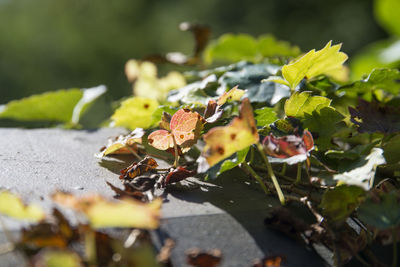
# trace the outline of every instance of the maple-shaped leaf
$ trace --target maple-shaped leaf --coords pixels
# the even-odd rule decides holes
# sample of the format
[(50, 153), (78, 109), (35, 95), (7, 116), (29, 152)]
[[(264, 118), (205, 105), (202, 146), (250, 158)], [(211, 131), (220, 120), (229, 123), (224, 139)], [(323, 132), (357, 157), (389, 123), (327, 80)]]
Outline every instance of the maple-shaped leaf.
[(325, 47), (318, 51), (312, 50), (300, 58), (289, 63), (289, 64), (282, 66), (282, 73), (283, 79), (279, 77), (271, 77), (266, 80), (268, 81), (272, 81), (288, 85), (293, 91), (304, 78), (310, 79), (322, 74), (331, 74), (336, 75), (343, 67), (343, 63), (347, 60), (348, 56), (344, 53), (339, 51), (341, 47), (341, 44), (332, 46), (332, 41), (329, 41)]
[(325, 107), (329, 107), (331, 100), (325, 97), (319, 96), (312, 96), (310, 92), (295, 92), (285, 103), (284, 108), (286, 116), (290, 116), (298, 118), (303, 118), (305, 115), (305, 113), (311, 114), (315, 111), (318, 111)]
[(132, 154), (131, 150), (135, 151), (136, 153), (138, 149), (136, 145), (136, 144), (140, 144), (145, 133), (143, 129), (141, 128), (136, 128), (136, 129), (127, 135), (120, 135), (115, 139), (109, 139), (108, 142), (107, 146), (104, 147), (99, 154), (95, 155), (100, 158), (108, 155), (115, 154)]
[(259, 139), (251, 105), (247, 98), (242, 101), (240, 108), (239, 117), (234, 118), (230, 124), (213, 128), (206, 134), (204, 136), (204, 140), (206, 144), (203, 151), (203, 155), (206, 159), (209, 166), (212, 166), (236, 152), (242, 150), (251, 145), (257, 143)]
[(8, 216), (29, 221), (36, 222), (44, 218), (45, 216), (43, 209), (38, 206), (34, 204), (26, 205), (23, 202), (18, 196), (7, 191), (2, 191), (0, 194), (0, 213)]
[(359, 99), (357, 108), (355, 109), (351, 107), (348, 108), (351, 116), (351, 121), (358, 126), (358, 130), (361, 134), (365, 132), (370, 133), (380, 132), (385, 134), (392, 133), (400, 132), (400, 107), (394, 107), (386, 106), (382, 105), (375, 101), (371, 102), (366, 101), (362, 99)]
[(184, 150), (189, 148), (196, 143), (200, 135), (200, 133), (203, 128), (204, 120), (199, 114), (188, 109), (180, 109), (171, 118), (169, 127), (171, 131), (163, 130), (158, 130), (153, 132), (148, 136), (148, 140), (149, 144), (156, 148), (160, 150), (166, 150), (174, 147), (174, 140), (179, 147)]
[(149, 157), (144, 158), (144, 159), (137, 163), (135, 162), (126, 168), (122, 170), (121, 171), (120, 179), (132, 179), (149, 171), (156, 168), (158, 165), (156, 161), (153, 158)]
[(52, 199), (57, 203), (84, 213), (87, 217), (93, 228), (114, 227), (133, 227), (145, 229), (155, 229), (159, 226), (160, 210), (162, 199), (156, 199), (150, 203), (143, 203), (130, 198), (124, 199), (121, 201), (111, 201), (106, 199), (99, 195), (92, 195), (77, 197), (71, 194), (63, 192), (57, 192), (52, 195)]

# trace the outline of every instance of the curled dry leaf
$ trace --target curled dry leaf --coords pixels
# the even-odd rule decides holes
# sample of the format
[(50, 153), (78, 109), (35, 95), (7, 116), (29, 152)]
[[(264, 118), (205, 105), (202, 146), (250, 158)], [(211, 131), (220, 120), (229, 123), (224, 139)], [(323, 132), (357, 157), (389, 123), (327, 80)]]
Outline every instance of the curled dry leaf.
[(187, 263), (192, 266), (199, 267), (214, 267), (218, 266), (221, 262), (222, 258), (222, 253), (219, 249), (215, 249), (207, 251), (201, 251), (201, 250), (197, 248), (193, 248), (186, 251), (187, 257)]
[(100, 158), (112, 154), (132, 154), (131, 150), (135, 151), (136, 153), (138, 149), (136, 144), (141, 144), (142, 142), (142, 138), (145, 133), (143, 129), (141, 128), (136, 128), (136, 129), (127, 135), (121, 135), (116, 138), (117, 139), (109, 139), (108, 142), (107, 146), (104, 147), (96, 156)]
[(169, 173), (168, 174), (164, 180), (163, 182), (163, 186), (181, 181), (196, 174), (196, 172), (194, 171), (190, 171), (183, 167), (179, 167), (181, 166), (178, 167)]
[(114, 227), (132, 227), (146, 229), (154, 229), (158, 227), (160, 215), (161, 199), (156, 199), (150, 203), (144, 203), (131, 199), (123, 199), (117, 202), (108, 200), (99, 195), (92, 195), (77, 197), (71, 194), (63, 192), (57, 192), (52, 195), (52, 198), (55, 202), (70, 208), (80, 211), (86, 215), (93, 228)]
[(281, 265), (285, 260), (285, 256), (269, 256), (262, 259), (263, 260), (258, 260), (254, 263), (253, 267), (279, 267), (283, 266)]
[(203, 151), (203, 155), (206, 159), (209, 166), (212, 166), (236, 152), (242, 150), (247, 147), (258, 142), (259, 139), (251, 105), (247, 98), (243, 100), (240, 109), (240, 113), (239, 117), (234, 118), (231, 123), (225, 126), (215, 127), (211, 129), (208, 133), (204, 135), (204, 140), (206, 145)]
[(149, 144), (156, 148), (160, 150), (166, 150), (174, 147), (174, 139), (176, 143), (182, 150), (188, 149), (197, 142), (198, 137), (199, 138), (201, 130), (203, 129), (204, 119), (197, 112), (193, 112), (188, 109), (180, 109), (171, 118), (169, 127), (171, 131), (163, 130), (158, 130), (153, 132), (148, 136), (148, 140)]
[(129, 166), (121, 171), (120, 179), (132, 179), (149, 171), (156, 168), (158, 165), (156, 161), (153, 158), (149, 157), (145, 157), (144, 159), (139, 162), (134, 162)]
[(128, 184), (124, 184), (124, 188), (123, 190), (119, 188), (108, 182), (107, 183), (107, 184), (116, 194), (115, 198), (119, 198), (118, 199), (126, 197), (130, 197), (135, 199), (140, 200), (144, 199), (145, 195), (140, 191), (133, 188)]

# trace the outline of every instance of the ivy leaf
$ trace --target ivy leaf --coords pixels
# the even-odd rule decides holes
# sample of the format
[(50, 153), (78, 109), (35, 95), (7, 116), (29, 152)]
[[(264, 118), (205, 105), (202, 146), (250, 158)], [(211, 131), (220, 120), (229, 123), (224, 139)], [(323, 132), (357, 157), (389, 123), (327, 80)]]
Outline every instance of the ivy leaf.
[(362, 133), (364, 132), (371, 133), (379, 132), (387, 134), (388, 133), (393, 133), (400, 132), (400, 107), (381, 106), (377, 101), (369, 102), (359, 98), (357, 108), (355, 109), (351, 107), (348, 108), (351, 116), (351, 121), (358, 126), (358, 131)]
[(274, 57), (279, 56), (294, 57), (300, 55), (300, 49), (296, 46), (292, 46), (287, 42), (277, 40), (271, 35), (261, 35), (258, 39), (246, 34), (224, 34), (217, 40), (211, 43), (204, 52), (204, 56), (205, 62), (209, 64), (215, 61), (235, 62), (243, 60), (254, 62), (258, 62), (265, 57)]
[(260, 109), (257, 109), (254, 111), (256, 115), (255, 114), (256, 123), (257, 121), (257, 126), (259, 126), (263, 127), (272, 123), (278, 119), (276, 113), (273, 108), (265, 107), (264, 107)]
[(318, 51), (312, 50), (310, 51), (299, 59), (291, 62), (289, 64), (282, 67), (282, 72), (283, 80), (275, 77), (269, 79), (266, 81), (276, 81), (285, 84), (293, 90), (295, 89), (304, 78), (310, 79), (319, 75), (324, 74), (330, 75), (332, 72), (335, 76), (343, 67), (343, 63), (347, 60), (348, 56), (344, 53), (339, 51), (342, 44), (331, 46), (331, 40), (324, 48)]
[(42, 121), (61, 122), (68, 123), (66, 122), (78, 123), (80, 118), (91, 103), (97, 99), (98, 97), (106, 92), (106, 88), (103, 86), (86, 89), (78, 89), (60, 90), (53, 92), (49, 92), (32, 96), (18, 100), (14, 100), (3, 106), (0, 106), (0, 118), (12, 119), (22, 121)]
[(331, 107), (325, 107), (317, 111), (313, 111), (312, 114), (305, 113), (303, 121), (303, 126), (312, 132), (318, 133), (318, 138), (314, 139), (316, 144), (317, 144), (319, 149), (323, 150), (328, 149), (331, 145), (331, 140), (334, 135), (338, 130), (340, 128), (338, 123), (344, 119), (344, 116), (333, 108)]
[(243, 63), (245, 64), (238, 65), (232, 70), (224, 73), (219, 79), (220, 86), (218, 92), (223, 91), (224, 93), (227, 88), (231, 88), (235, 86), (246, 89), (245, 97), (249, 98), (250, 102), (262, 102), (272, 106), (281, 100), (282, 98), (290, 96), (290, 92), (289, 87), (272, 82), (263, 82), (261, 81), (273, 75), (279, 70), (278, 66), (270, 64), (255, 64)]
[(382, 68), (384, 69), (375, 69), (370, 73), (366, 79), (354, 82), (353, 84), (341, 87), (338, 91), (344, 91), (348, 94), (354, 95), (357, 93), (370, 93), (376, 90), (382, 90), (386, 92), (390, 93), (394, 95), (398, 95), (400, 91), (400, 71), (396, 69), (388, 69)]
[(158, 130), (151, 133), (148, 138), (149, 144), (158, 149), (162, 150), (166, 150), (174, 147), (174, 138), (177, 145), (184, 149), (185, 148), (189, 148), (196, 143), (200, 135), (200, 133), (203, 128), (203, 119), (197, 112), (193, 112), (187, 109), (180, 109), (172, 116), (169, 127), (171, 130), (170, 132), (166, 130)]
[(383, 150), (379, 148), (373, 148), (370, 153), (366, 158), (366, 162), (364, 165), (343, 173), (337, 174), (333, 176), (334, 180), (342, 181), (344, 183), (350, 185), (355, 185), (360, 187), (366, 190), (369, 190), (371, 186), (371, 181), (374, 177), (377, 166), (387, 163), (383, 155)]
[(242, 150), (259, 141), (259, 138), (253, 115), (253, 111), (249, 100), (245, 98), (242, 103), (240, 109), (239, 117), (234, 118), (231, 123), (225, 126), (213, 127), (203, 138), (206, 144), (203, 151), (203, 155), (206, 159), (209, 166), (212, 166), (236, 152)]
[(132, 97), (123, 101), (120, 106), (111, 117), (113, 126), (120, 126), (125, 127), (132, 130), (138, 128), (142, 128), (146, 129), (152, 126), (152, 115), (157, 108), (159, 104), (156, 100), (150, 98), (138, 97)]
[(22, 219), (33, 222), (37, 222), (45, 217), (44, 211), (38, 206), (34, 204), (25, 205), (19, 197), (7, 191), (2, 191), (0, 194), (0, 213), (5, 215), (19, 219)]
[(133, 198), (124, 199), (121, 201), (110, 201), (98, 195), (94, 195), (78, 197), (68, 193), (62, 192), (57, 192), (52, 195), (52, 199), (57, 203), (84, 213), (88, 218), (92, 227), (96, 228), (113, 227), (132, 227), (144, 229), (155, 229), (159, 226), (160, 210), (162, 199), (156, 199), (150, 203), (144, 203), (131, 199)]
[(245, 161), (247, 155), (250, 148), (250, 146), (246, 148), (237, 152), (235, 158), (231, 160), (230, 159), (223, 161), (221, 166), (217, 174), (218, 176), (224, 172), (234, 168)]
[(386, 229), (396, 227), (400, 225), (400, 206), (399, 195), (396, 191), (392, 191), (389, 193), (382, 193), (376, 200), (376, 197), (372, 198), (371, 195), (361, 204), (358, 210), (358, 216), (363, 222), (367, 224), (375, 227), (379, 229)]
[(319, 96), (313, 96), (308, 92), (301, 92), (303, 93), (296, 92), (287, 100), (286, 100), (284, 108), (286, 116), (290, 116), (298, 118), (304, 118), (305, 113), (311, 114), (315, 111), (319, 112), (318, 111), (325, 107), (329, 107), (331, 100), (325, 97)]
[(100, 158), (113, 154), (132, 154), (131, 150), (135, 151), (136, 152), (138, 150), (136, 144), (138, 144), (142, 143), (142, 137), (143, 137), (145, 133), (143, 129), (141, 128), (136, 128), (136, 129), (127, 135), (120, 135), (115, 139), (109, 139), (108, 142), (107, 146), (104, 147), (99, 154), (95, 155)]
[(362, 201), (365, 194), (364, 190), (357, 186), (349, 186), (344, 185), (334, 188), (336, 189), (326, 191), (323, 196), (321, 202), (320, 207), (323, 211), (323, 214), (335, 222), (339, 223), (345, 221), (348, 216), (357, 208)]

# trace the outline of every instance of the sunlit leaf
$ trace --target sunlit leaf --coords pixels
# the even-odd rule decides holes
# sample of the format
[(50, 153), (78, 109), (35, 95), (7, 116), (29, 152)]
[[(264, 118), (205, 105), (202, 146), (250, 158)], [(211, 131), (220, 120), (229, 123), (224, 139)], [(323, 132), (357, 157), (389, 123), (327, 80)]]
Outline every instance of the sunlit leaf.
[(153, 132), (148, 136), (148, 141), (150, 145), (160, 150), (166, 150), (174, 147), (174, 142), (172, 133), (166, 130), (157, 130)]
[(344, 186), (339, 186), (334, 189), (326, 191), (323, 196), (321, 202), (320, 207), (323, 211), (323, 214), (335, 222), (341, 222), (345, 221), (348, 216), (355, 210), (362, 201), (365, 194), (364, 190), (357, 186), (350, 186), (342, 185)]
[(380, 25), (384, 27), (388, 32), (398, 36), (400, 36), (400, 18), (398, 15), (398, 10), (400, 10), (400, 2), (396, 0), (375, 0), (374, 2), (374, 6), (375, 16)]
[(383, 150), (379, 148), (373, 148), (370, 154), (366, 158), (366, 162), (364, 165), (343, 173), (334, 175), (333, 178), (346, 184), (351, 185), (356, 185), (368, 191), (371, 187), (371, 182), (374, 177), (377, 166), (387, 163), (383, 155)]
[(223, 93), (218, 99), (217, 103), (220, 107), (221, 106), (227, 102), (232, 101), (238, 101), (242, 98), (245, 93), (245, 91), (237, 88), (239, 87), (237, 86), (234, 87), (227, 92)]
[(11, 193), (7, 191), (0, 191), (0, 213), (5, 215), (19, 219), (23, 219), (29, 221), (36, 222), (44, 218), (45, 216), (44, 212), (41, 207), (34, 204), (26, 205), (23, 202), (18, 196)]
[(313, 96), (308, 92), (304, 92), (300, 93), (296, 92), (287, 100), (286, 100), (284, 108), (286, 116), (290, 116), (298, 118), (303, 118), (305, 115), (305, 113), (311, 114), (315, 111), (318, 111), (325, 107), (329, 107), (331, 100), (325, 97), (319, 96)]
[(282, 75), (284, 80), (278, 78), (271, 78), (267, 80), (272, 81), (277, 80), (277, 82), (287, 84), (291, 89), (295, 89), (300, 82), (305, 78), (310, 79), (319, 75), (324, 74), (328, 75), (332, 72), (336, 76), (338, 71), (340, 72), (343, 67), (343, 63), (347, 60), (348, 56), (344, 53), (339, 51), (342, 44), (331, 46), (331, 40), (324, 48), (318, 51), (312, 50), (300, 58), (287, 64), (282, 67)]
[(253, 114), (252, 108), (248, 99), (247, 98), (243, 100), (240, 110), (240, 114), (239, 117), (234, 118), (231, 123), (225, 126), (215, 127), (211, 129), (208, 133), (204, 135), (204, 140), (206, 145), (203, 151), (203, 155), (206, 159), (207, 163), (212, 166), (236, 152), (242, 150), (259, 141), (259, 137), (257, 131)]
[(81, 264), (81, 260), (79, 256), (79, 255), (71, 251), (65, 250), (45, 250), (35, 257), (35, 262), (34, 266), (58, 267), (77, 267), (84, 266)]
[(361, 220), (368, 225), (373, 226), (379, 229), (386, 229), (395, 227), (400, 225), (400, 200), (398, 192), (394, 191), (388, 193), (381, 193), (378, 198), (369, 196), (360, 206), (358, 210), (358, 215)]
[(219, 175), (222, 173), (234, 168), (245, 161), (247, 155), (250, 148), (251, 147), (248, 147), (236, 153), (236, 157), (233, 159), (232, 160), (228, 159), (222, 162), (222, 164), (219, 170), (217, 175)]
[(94, 228), (113, 227), (132, 227), (146, 229), (154, 229), (158, 227), (160, 215), (161, 199), (156, 199), (150, 203), (144, 203), (131, 199), (131, 198), (116, 202), (117, 201), (110, 201), (98, 195), (77, 197), (71, 194), (60, 192), (58, 192), (52, 195), (53, 200), (58, 203), (65, 206), (82, 212), (87, 216), (90, 223)]
[(254, 110), (255, 114), (256, 114), (255, 117), (257, 124), (257, 126), (259, 126), (263, 127), (272, 123), (278, 119), (276, 113), (273, 108), (266, 107), (262, 107), (264, 108)]
[(88, 106), (100, 96), (106, 92), (106, 88), (102, 86), (86, 89), (77, 89), (61, 90), (53, 92), (49, 92), (38, 95), (34, 95), (29, 97), (18, 100), (14, 100), (3, 106), (0, 106), (0, 118), (12, 119), (22, 121), (40, 121), (61, 122), (68, 123), (66, 122), (78, 123), (80, 118), (88, 108)]
[(206, 63), (211, 63), (215, 61), (235, 62), (243, 60), (254, 62), (258, 62), (264, 58), (280, 56), (293, 57), (300, 55), (300, 50), (297, 46), (292, 46), (287, 42), (277, 40), (271, 35), (261, 35), (258, 39), (246, 34), (224, 34), (217, 40), (211, 43), (204, 52), (204, 56)]
[(145, 133), (143, 129), (141, 128), (136, 128), (135, 130), (130, 133), (126, 135), (120, 135), (115, 139), (110, 139), (108, 140), (108, 144), (102, 149), (100, 153), (96, 155), (96, 156), (100, 158), (108, 155), (115, 154), (132, 154), (131, 150), (135, 151), (136, 153), (137, 149), (137, 148), (136, 144), (140, 144), (142, 142), (142, 138)]
[(159, 105), (157, 101), (153, 99), (141, 97), (132, 97), (123, 101), (120, 106), (111, 117), (113, 126), (121, 126), (133, 130), (137, 128), (142, 128), (146, 129), (152, 126), (152, 115)]

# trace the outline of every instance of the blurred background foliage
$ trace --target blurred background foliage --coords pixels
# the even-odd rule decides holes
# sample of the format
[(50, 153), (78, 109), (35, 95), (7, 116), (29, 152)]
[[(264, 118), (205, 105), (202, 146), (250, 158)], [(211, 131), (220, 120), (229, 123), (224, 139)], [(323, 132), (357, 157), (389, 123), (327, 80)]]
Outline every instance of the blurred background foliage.
[(271, 33), (279, 39), (288, 41), (299, 46), (303, 52), (315, 48), (320, 48), (328, 41), (343, 42), (343, 50), (351, 56), (368, 44), (381, 39), (385, 39), (397, 30), (385, 32), (376, 22), (373, 17), (373, 0), (303, 0), (258, 0), (250, 1), (206, 0), (200, 1), (166, 0), (162, 1), (146, 0), (91, 1), (87, 0), (0, 0), (0, 104), (4, 104), (11, 100), (42, 92), (63, 88), (86, 88), (104, 84), (109, 88), (108, 95), (109, 99), (117, 99), (131, 94), (131, 87), (124, 74), (124, 64), (130, 58), (140, 58), (150, 54), (177, 51), (188, 53), (192, 52), (193, 40), (189, 33), (178, 31), (178, 25), (183, 21), (195, 22), (209, 25), (212, 30), (212, 40), (226, 32), (239, 33), (248, 33), (256, 36), (266, 33)]

